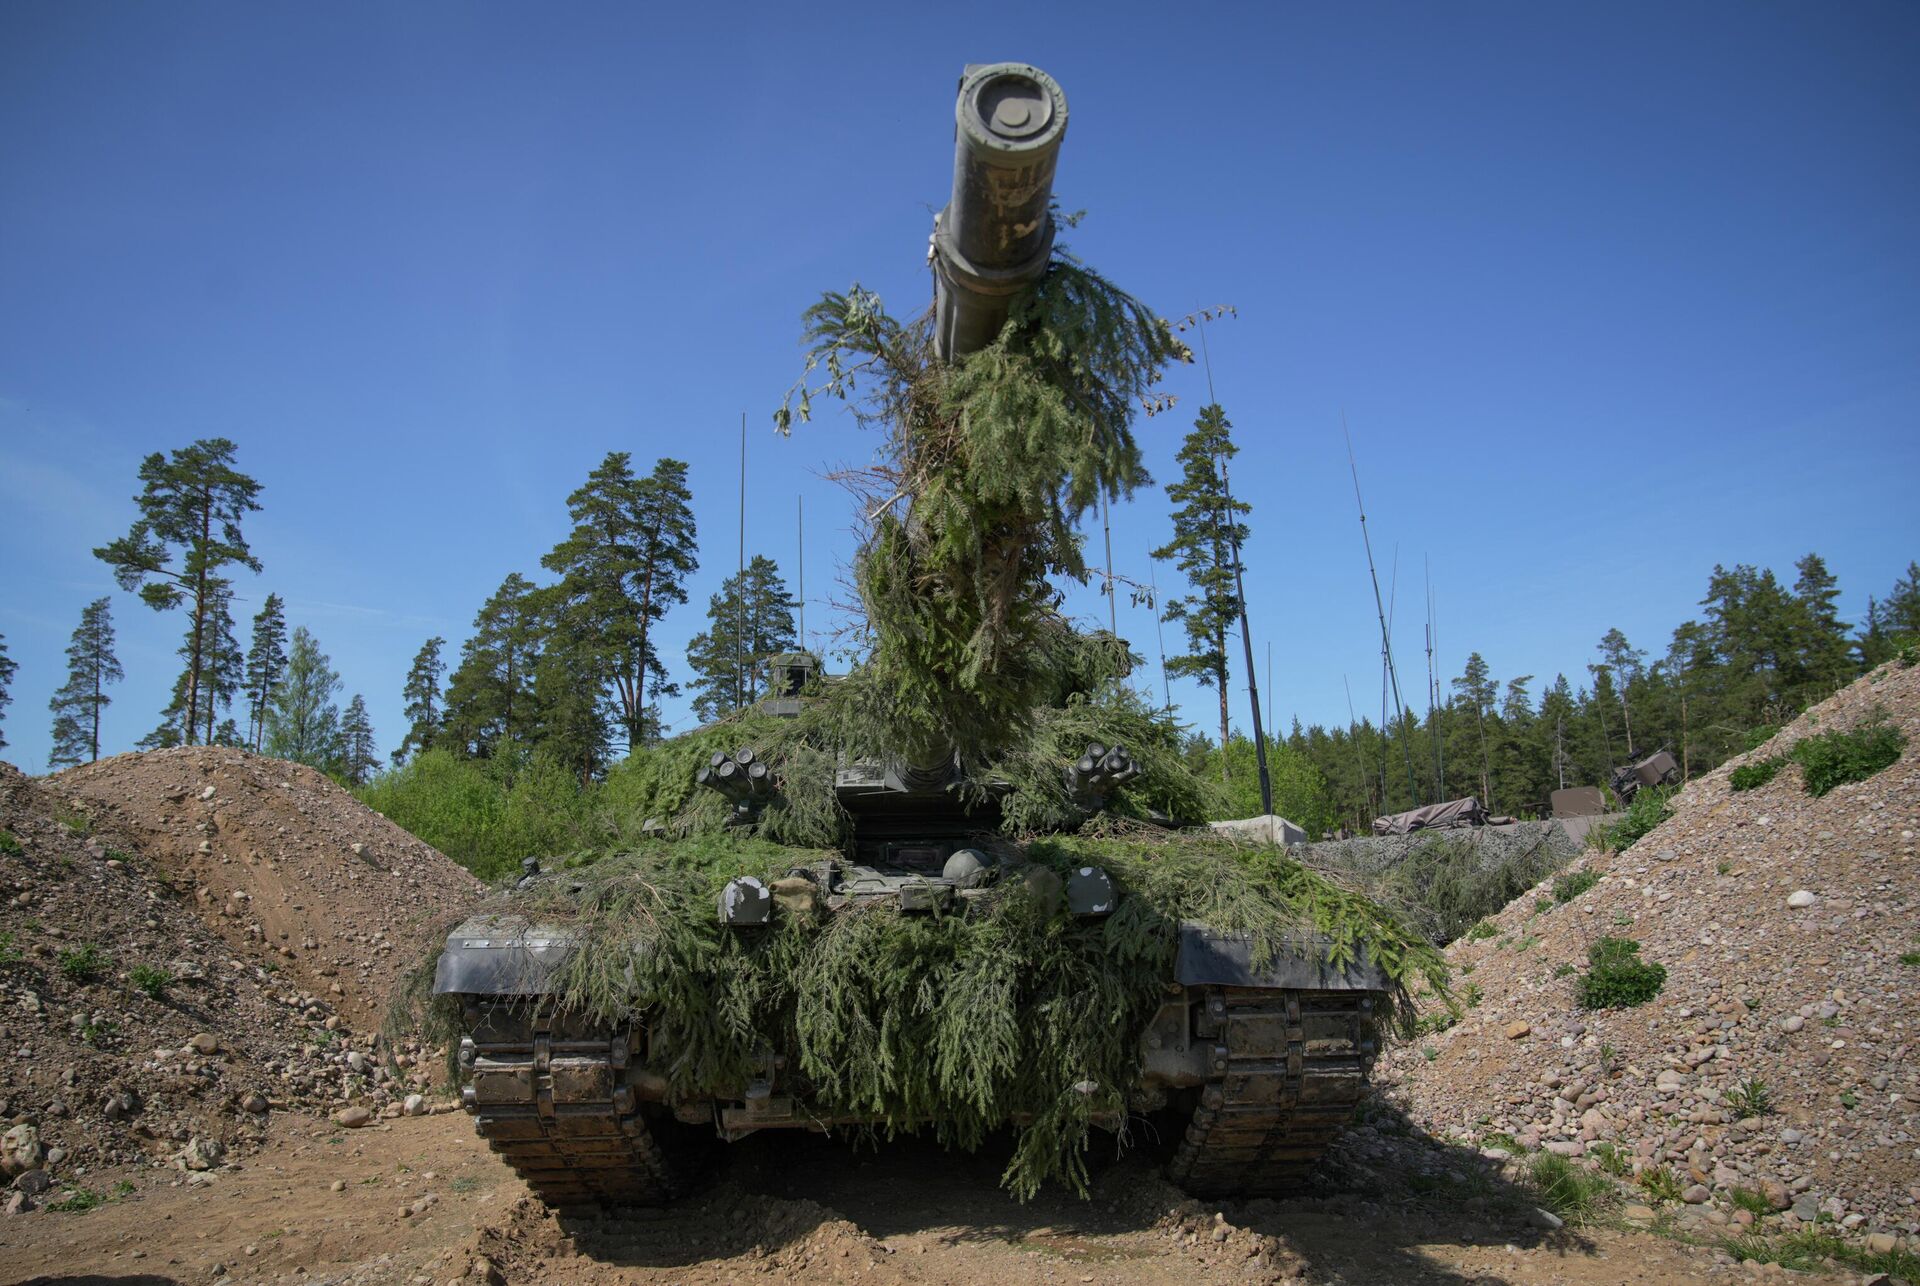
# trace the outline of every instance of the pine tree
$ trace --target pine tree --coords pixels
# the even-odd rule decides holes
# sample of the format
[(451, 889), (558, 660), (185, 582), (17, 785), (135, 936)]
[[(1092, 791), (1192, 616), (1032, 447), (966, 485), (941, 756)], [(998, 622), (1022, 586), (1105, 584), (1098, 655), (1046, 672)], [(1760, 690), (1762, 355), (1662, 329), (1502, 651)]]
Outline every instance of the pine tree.
[(1482, 804), (1490, 810), (1494, 808), (1491, 775), (1491, 752), (1487, 727), (1488, 713), (1494, 702), (1497, 689), (1487, 664), (1477, 651), (1469, 656), (1463, 675), (1452, 680), (1452, 685), (1458, 694), (1470, 704), (1474, 713), (1474, 732), (1481, 768), (1478, 794)]
[[(1216, 689), (1219, 698), (1220, 744), (1224, 747), (1230, 735), (1228, 634), (1239, 614), (1239, 600), (1235, 588), (1232, 548), (1246, 543), (1249, 528), (1238, 517), (1251, 511), (1248, 502), (1228, 499), (1222, 465), (1238, 452), (1230, 437), (1230, 424), (1218, 403), (1203, 407), (1176, 458), (1183, 470), (1181, 481), (1168, 485), (1167, 496), (1176, 506), (1172, 513), (1173, 539), (1150, 555), (1156, 559), (1172, 559), (1186, 577), (1193, 593), (1166, 602), (1162, 619), (1183, 624), (1189, 651), (1166, 659), (1168, 674), (1189, 678)], [(1225, 756), (1221, 757), (1223, 781), (1228, 779)]]
[(125, 677), (114, 653), (115, 640), (108, 597), (102, 597), (86, 606), (68, 647), (68, 680), (53, 696), (48, 706), (53, 715), (50, 768), (61, 768), (99, 759), (101, 711), (112, 701), (105, 693), (104, 687)]
[(448, 681), (441, 741), (459, 753), (484, 758), (526, 737), (533, 723), (532, 683), (546, 628), (538, 589), (518, 572), (510, 574), (476, 616), (473, 635), (462, 645), (461, 662)]
[(1837, 602), (1839, 595), (1837, 581), (1818, 554), (1810, 553), (1796, 563), (1797, 576), (1793, 595), (1801, 610), (1798, 621), (1800, 664), (1820, 693), (1834, 689), (1854, 677), (1855, 671), (1847, 632), (1839, 617)]
[(695, 673), (693, 710), (701, 720), (712, 721), (747, 706), (766, 692), (767, 658), (796, 647), (795, 602), (772, 559), (756, 554), (743, 572), (727, 578), (709, 601), (709, 628), (689, 641), (688, 661)]
[(17, 671), (17, 663), (7, 656), (4, 635), (0, 635), (0, 749), (5, 749), (7, 743), (4, 736), (4, 711), (11, 702), (10, 685)]
[(352, 697), (339, 725), (338, 744), (338, 769), (350, 786), (358, 787), (365, 784), (379, 768), (373, 731), (364, 698), (356, 693)]
[(1602, 659), (1601, 664), (1589, 667), (1599, 684), (1600, 672), (1604, 670), (1612, 693), (1617, 696), (1620, 705), (1628, 760), (1634, 759), (1636, 754), (1629, 695), (1630, 689), (1644, 678), (1644, 651), (1633, 649), (1622, 631), (1617, 628), (1610, 628), (1597, 646)]
[(409, 671), (403, 693), (406, 704), (403, 712), (409, 723), (408, 731), (390, 756), (396, 766), (405, 762), (411, 755), (432, 746), (439, 735), (441, 726), (441, 678), (446, 668), (442, 655), (445, 639), (437, 636), (428, 640), (416, 655)]
[[(144, 491), (134, 499), (140, 514), (127, 535), (93, 552), (114, 569), (116, 582), (158, 612), (191, 604), (181, 728), (186, 743), (192, 744), (209, 695), (203, 691), (211, 640), (208, 630), (219, 570), (231, 563), (261, 571), (240, 530), (244, 514), (259, 509), (260, 484), (234, 469), (235, 443), (220, 438), (201, 440), (172, 453), (171, 460), (158, 452), (146, 458), (138, 473)], [(176, 549), (181, 557), (178, 569), (173, 565)]]
[(275, 687), (268, 708), (265, 753), (325, 770), (335, 766), (340, 758), (340, 712), (335, 700), (341, 688), (340, 678), (310, 632), (303, 625), (293, 630), (285, 672)]
[[(567, 500), (573, 531), (541, 561), (559, 576), (557, 620), (570, 637), (591, 641), (596, 656), (591, 668), (602, 671), (613, 690), (618, 720), (632, 748), (646, 744), (654, 730), (647, 714), (650, 700), (677, 693), (659, 656), (654, 630), (671, 606), (688, 601), (684, 582), (698, 568), (696, 527), (683, 462), (662, 457), (645, 479), (633, 474), (629, 453), (612, 451)], [(588, 658), (575, 658), (584, 668)]]
[(231, 708), (245, 681), (246, 658), (237, 640), (231, 607), (233, 595), (231, 582), (219, 577), (209, 587), (209, 604), (205, 631), (205, 659), (203, 667), (201, 724), (207, 744), (216, 744), (216, 707)]
[(263, 746), (268, 706), (273, 692), (287, 663), (286, 646), (287, 636), (283, 602), (277, 594), (268, 594), (261, 610), (253, 619), (252, 639), (246, 660), (245, 678), (249, 721), (245, 744), (257, 751)]

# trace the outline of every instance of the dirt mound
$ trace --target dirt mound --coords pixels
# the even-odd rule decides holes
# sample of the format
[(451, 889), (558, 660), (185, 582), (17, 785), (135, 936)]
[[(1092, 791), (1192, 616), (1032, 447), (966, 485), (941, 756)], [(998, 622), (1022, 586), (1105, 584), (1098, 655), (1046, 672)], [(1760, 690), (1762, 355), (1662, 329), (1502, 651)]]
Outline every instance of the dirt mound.
[[(66, 800), (6, 764), (0, 764), (0, 1048), (1, 1166), (9, 1177), (38, 1169), (50, 1180), (68, 1184), (97, 1169), (176, 1160), (197, 1176), (258, 1143), (272, 1112), (293, 1106), (322, 1110), (369, 1091), (388, 1076), (336, 1030), (342, 1023), (325, 1001), (276, 977), (265, 956), (223, 943), (167, 868), (150, 861), (133, 838), (109, 820), (94, 821)], [(45, 1185), (30, 1176), (14, 1185), (30, 1199)]]
[[(1439, 1133), (1608, 1161), (1609, 1144), (1634, 1174), (1671, 1177), (1684, 1225), (1822, 1223), (1885, 1246), (1920, 1233), (1920, 1134), (1913, 1106), (1920, 1097), (1920, 940), (1920, 669), (1887, 665), (1804, 715), (1747, 759), (1780, 753), (1805, 736), (1854, 727), (1884, 714), (1910, 738), (1900, 760), (1864, 781), (1810, 798), (1797, 765), (1757, 790), (1732, 792), (1729, 765), (1692, 782), (1673, 800), (1673, 816), (1625, 852), (1586, 859), (1598, 882), (1560, 902), (1549, 880), (1492, 920), (1493, 936), (1457, 942), (1448, 950), (1465, 1013), (1451, 1028), (1431, 1032), (1383, 1060), (1382, 1075), (1414, 1123)], [(1587, 1011), (1575, 991), (1591, 945), (1604, 935), (1638, 941), (1642, 958), (1666, 967), (1665, 989), (1638, 1008)]]
[(235, 952), (273, 952), (285, 977), (327, 998), (354, 1030), (376, 1031), (396, 980), (427, 954), (436, 938), (484, 892), (484, 886), (457, 864), (366, 807), (313, 768), (226, 748), (194, 747), (117, 756), (48, 777), (45, 787), (95, 819), (111, 823), (174, 883), (187, 888), (206, 919)]

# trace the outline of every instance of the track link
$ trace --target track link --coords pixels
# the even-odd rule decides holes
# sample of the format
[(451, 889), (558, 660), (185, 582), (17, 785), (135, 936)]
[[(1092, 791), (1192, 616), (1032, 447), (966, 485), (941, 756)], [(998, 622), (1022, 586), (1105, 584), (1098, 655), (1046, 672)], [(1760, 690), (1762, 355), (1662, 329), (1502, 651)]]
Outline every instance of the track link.
[(1351, 1116), (1364, 1093), (1375, 1050), (1374, 1011), (1379, 998), (1372, 992), (1213, 988), (1207, 993), (1200, 1031), (1211, 1034), (1213, 1078), (1202, 1088), (1200, 1102), (1167, 1171), (1182, 1188), (1201, 1196), (1258, 1195), (1295, 1187), (1303, 1181)]
[(462, 1042), (460, 1055), (470, 1077), (462, 1097), (481, 1135), (547, 1205), (562, 1208), (598, 1204), (662, 1205), (685, 1190), (685, 1179), (655, 1135), (625, 1075), (633, 1049), (633, 1034), (574, 1026), (531, 1002), (518, 1003), (472, 1003), (468, 1009), (470, 1033)]

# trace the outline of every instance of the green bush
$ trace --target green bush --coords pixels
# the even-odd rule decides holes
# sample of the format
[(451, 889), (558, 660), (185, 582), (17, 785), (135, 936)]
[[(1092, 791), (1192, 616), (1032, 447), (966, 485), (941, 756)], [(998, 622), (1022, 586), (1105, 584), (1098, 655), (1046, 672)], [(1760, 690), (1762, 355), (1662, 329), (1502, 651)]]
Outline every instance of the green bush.
[(1498, 930), (1491, 921), (1483, 919), (1473, 924), (1463, 935), (1467, 941), (1471, 942), (1484, 940), (1497, 936)]
[(1733, 791), (1745, 791), (1758, 788), (1769, 783), (1789, 760), (1784, 756), (1775, 756), (1737, 766), (1730, 775), (1730, 784)]
[(103, 975), (110, 965), (110, 959), (92, 943), (84, 943), (75, 948), (61, 951), (57, 958), (58, 967), (63, 976), (76, 983), (88, 983)]
[(592, 821), (592, 811), (574, 775), (547, 754), (502, 754), (486, 760), (464, 759), (439, 749), (422, 753), (402, 767), (380, 774), (355, 794), (364, 803), (484, 879), (496, 879), (514, 872), (524, 857), (553, 857), (591, 847), (604, 839)]
[(1862, 781), (1894, 763), (1906, 746), (1907, 738), (1899, 728), (1883, 721), (1876, 721), (1849, 732), (1832, 731), (1804, 739), (1793, 748), (1792, 755), (1804, 768), (1807, 793), (1818, 797), (1843, 784)]
[(1555, 882), (1553, 888), (1554, 901), (1564, 904), (1592, 888), (1599, 882), (1600, 876), (1598, 872), (1591, 870), (1584, 870), (1559, 877)]
[(1590, 969), (1578, 980), (1579, 1000), (1582, 1006), (1589, 1009), (1634, 1007), (1651, 999), (1665, 986), (1666, 970), (1660, 965), (1639, 959), (1640, 943), (1629, 939), (1602, 937), (1589, 948)]
[(1616, 851), (1624, 851), (1671, 816), (1669, 801), (1674, 791), (1671, 787), (1640, 788), (1629, 806), (1625, 817), (1610, 827), (1596, 829), (1595, 834), (1604, 834), (1604, 844)]
[(22, 853), (22, 847), (18, 840), (9, 832), (5, 830), (0, 830), (0, 854), (12, 856)]
[(165, 970), (149, 964), (138, 964), (131, 969), (128, 976), (131, 984), (138, 990), (150, 998), (157, 1000), (162, 998), (168, 985), (174, 981), (173, 976)]
[(1744, 750), (1750, 752), (1757, 749), (1775, 736), (1779, 731), (1780, 725), (1771, 723), (1758, 726), (1748, 731), (1746, 735)]

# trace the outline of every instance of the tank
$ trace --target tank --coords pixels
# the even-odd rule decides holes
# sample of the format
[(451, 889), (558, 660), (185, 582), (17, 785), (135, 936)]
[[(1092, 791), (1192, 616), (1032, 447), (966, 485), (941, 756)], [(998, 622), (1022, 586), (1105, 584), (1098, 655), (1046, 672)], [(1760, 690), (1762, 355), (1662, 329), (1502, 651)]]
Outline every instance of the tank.
[[(874, 1116), (822, 1107), (804, 1078), (776, 1053), (725, 1092), (685, 1095), (662, 1070), (674, 1057), (645, 1011), (613, 1024), (555, 1003), (555, 980), (580, 944), (567, 926), (497, 909), (454, 928), (436, 965), (434, 991), (460, 1007), (463, 1101), (487, 1143), (551, 1206), (666, 1203), (698, 1181), (714, 1142), (771, 1130), (825, 1130), (876, 1123)], [(1304, 933), (1293, 951), (1262, 957), (1246, 938), (1181, 921), (1172, 966), (1137, 1034), (1137, 1062), (1123, 1101), (1093, 1121), (1107, 1129), (1155, 1113), (1168, 1176), (1197, 1196), (1271, 1193), (1300, 1183), (1350, 1116), (1364, 1092), (1382, 1016), (1395, 987), (1364, 954), (1333, 965), (1327, 943)], [(838, 852), (810, 855), (778, 878), (734, 877), (720, 891), (710, 913), (728, 933), (756, 934), (786, 915), (833, 916), (888, 903), (903, 915), (962, 915), (1010, 879), (1057, 880), (1058, 915), (1091, 922), (1112, 915), (1125, 894), (1101, 867), (1086, 865), (1055, 875), (1014, 866), (992, 842), (1005, 783), (976, 774), (952, 744), (861, 758), (842, 755), (833, 768), (832, 797), (851, 824)], [(1016, 303), (1048, 273), (1055, 233), (1051, 188), (1068, 120), (1066, 95), (1048, 74), (1022, 63), (967, 66), (958, 87), (951, 201), (937, 216), (929, 251), (935, 290), (931, 341), (939, 362), (955, 363), (993, 342)], [(789, 783), (760, 747), (742, 743), (711, 752), (694, 776), (730, 825), (751, 832)], [(1095, 818), (1141, 771), (1127, 746), (1092, 740), (1056, 764), (1063, 795), (1078, 818)], [(828, 680), (811, 654), (776, 656), (760, 715), (800, 719)], [(569, 876), (528, 872), (523, 891)]]

